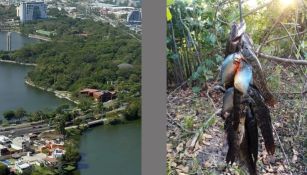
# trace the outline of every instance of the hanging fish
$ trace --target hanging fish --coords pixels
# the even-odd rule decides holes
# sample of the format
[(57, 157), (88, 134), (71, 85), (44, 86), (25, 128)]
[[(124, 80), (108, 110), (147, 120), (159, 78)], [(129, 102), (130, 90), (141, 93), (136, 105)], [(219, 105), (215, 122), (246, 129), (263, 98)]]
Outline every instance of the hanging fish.
[(257, 175), (256, 160), (254, 160), (254, 155), (251, 151), (251, 146), (252, 146), (250, 142), (252, 140), (253, 144), (254, 143), (259, 140), (255, 138), (251, 138), (249, 134), (250, 128), (247, 127), (247, 123), (249, 123), (248, 118), (247, 116), (245, 123), (245, 130), (244, 135), (242, 141), (240, 145), (240, 153), (239, 151), (240, 157), (240, 161), (241, 165), (243, 165), (248, 168), (248, 171), (250, 175)]
[(244, 57), (239, 53), (233, 53), (226, 57), (222, 64), (221, 69), (222, 84), (223, 84), (226, 89), (233, 86), (234, 77), (239, 66), (240, 60)]
[(235, 131), (233, 125), (233, 112), (231, 112), (229, 116), (225, 119), (224, 128), (226, 132), (227, 136), (228, 149), (226, 157), (226, 162), (231, 164), (235, 161), (237, 156), (238, 156), (239, 149), (239, 145), (237, 144), (236, 143), (236, 136)]
[[(222, 112), (222, 116), (224, 120), (227, 116), (229, 116), (233, 109), (233, 102), (234, 92), (234, 88), (232, 87), (228, 88), (224, 93), (223, 99)], [(249, 101), (245, 101), (251, 99), (252, 104), (254, 102), (248, 94), (248, 99), (242, 98), (241, 99), (241, 103), (242, 103), (251, 102)], [(246, 103), (249, 104), (251, 103)]]
[(249, 160), (251, 164), (250, 163), (250, 168), (249, 168), (251, 172), (255, 172), (256, 174), (256, 164), (258, 156), (258, 134), (257, 121), (250, 108), (251, 107), (248, 107), (246, 113), (246, 120), (245, 125), (247, 137), (248, 145), (248, 155), (250, 160)]
[(231, 115), (231, 114), (233, 107), (233, 102), (234, 88), (232, 87), (226, 90), (224, 95), (223, 98), (222, 114), (222, 118), (225, 119), (230, 115)]
[(252, 113), (255, 117), (260, 128), (263, 139), (264, 139), (265, 147), (268, 153), (272, 155), (275, 151), (274, 136), (273, 138), (272, 126), (269, 108), (266, 106), (258, 90), (252, 86), (251, 86), (248, 91), (249, 96), (254, 100), (254, 103), (251, 104), (251, 109)]
[[(226, 157), (226, 162), (228, 163), (232, 163), (238, 158), (240, 149), (240, 146), (243, 140), (245, 131), (245, 119), (244, 108), (245, 104), (241, 104), (241, 99), (242, 93), (237, 90), (237, 89), (233, 88), (233, 106), (230, 115), (226, 118), (225, 125), (224, 125), (227, 135), (228, 147), (229, 145), (228, 151)], [(227, 97), (230, 98), (231, 96)]]
[(234, 81), (234, 87), (238, 90), (244, 95), (247, 95), (247, 91), (249, 87), (252, 82), (252, 68), (248, 63), (243, 60), (240, 63), (237, 73), (235, 74)]

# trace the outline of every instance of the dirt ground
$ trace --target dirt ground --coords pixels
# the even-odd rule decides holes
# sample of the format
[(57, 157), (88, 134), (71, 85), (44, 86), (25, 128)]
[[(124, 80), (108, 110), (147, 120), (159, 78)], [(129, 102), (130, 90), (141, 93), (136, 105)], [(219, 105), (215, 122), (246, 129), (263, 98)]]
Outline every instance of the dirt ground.
[[(213, 88), (218, 82), (211, 82), (206, 84), (206, 88), (202, 90), (200, 94), (194, 94), (190, 88), (183, 89), (179, 88), (169, 93), (167, 107), (167, 143), (166, 147), (167, 151), (167, 173), (170, 175), (180, 175), (191, 174), (195, 175), (220, 174), (247, 174), (245, 168), (236, 164), (231, 165), (227, 165), (225, 160), (228, 147), (227, 145), (223, 119), (216, 115), (221, 106), (222, 93), (217, 91)], [(275, 94), (278, 100), (277, 104), (274, 108), (270, 108), (272, 120), (276, 151), (273, 156), (269, 156), (265, 150), (262, 136), (259, 131), (259, 144), (257, 168), (259, 174), (264, 175), (271, 175), (275, 174), (282, 175), (291, 174), (296, 175), (307, 174), (306, 157), (306, 151), (307, 141), (305, 133), (306, 123), (304, 119), (307, 114), (304, 96), (299, 93), (281, 93), (282, 87), (290, 81), (284, 81), (287, 83), (281, 83), (279, 92)]]

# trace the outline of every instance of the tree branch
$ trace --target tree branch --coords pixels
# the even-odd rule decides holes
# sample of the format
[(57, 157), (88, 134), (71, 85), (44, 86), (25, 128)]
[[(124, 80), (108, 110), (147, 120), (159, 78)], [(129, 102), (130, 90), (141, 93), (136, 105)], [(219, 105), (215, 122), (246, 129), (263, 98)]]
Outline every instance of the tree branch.
[[(271, 4), (273, 1), (271, 1), (269, 2), (259, 6), (254, 9), (253, 9), (247, 13), (242, 15), (244, 16), (242, 17), (245, 17), (252, 14), (265, 7)], [(236, 20), (240, 19), (240, 16), (236, 18)]]
[[(287, 36), (277, 37), (279, 38), (274, 38), (265, 42), (265, 44), (267, 44), (274, 41), (278, 40), (282, 40), (282, 39), (290, 37), (289, 36), (288, 34)], [(307, 30), (305, 30), (305, 31), (297, 33), (297, 34), (290, 34), (290, 36), (296, 36), (298, 34), (298, 35), (303, 34), (307, 32)]]
[(277, 62), (286, 63), (291, 63), (301, 65), (307, 65), (307, 60), (300, 60), (292, 59), (282, 58), (274, 56), (263, 54), (265, 53), (258, 53), (260, 52), (257, 53), (260, 57), (272, 60)]
[(270, 29), (265, 32), (262, 38), (262, 42), (261, 40), (260, 45), (258, 49), (257, 50), (258, 53), (261, 53), (261, 50), (263, 46), (266, 42), (268, 38), (271, 34), (271, 33), (275, 27), (277, 25), (284, 15), (284, 10), (278, 17), (275, 21), (273, 25), (272, 25)]

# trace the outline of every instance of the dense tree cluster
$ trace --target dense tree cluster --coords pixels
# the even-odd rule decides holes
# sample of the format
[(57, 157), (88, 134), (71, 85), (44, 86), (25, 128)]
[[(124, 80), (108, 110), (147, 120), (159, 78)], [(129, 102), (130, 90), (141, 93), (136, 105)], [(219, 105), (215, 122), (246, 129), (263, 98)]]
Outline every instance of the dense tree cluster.
[(16, 15), (16, 7), (14, 6), (8, 6), (0, 5), (0, 17), (1, 15), (0, 21), (2, 21), (4, 19), (17, 19), (18, 17)]
[[(140, 96), (141, 64), (141, 46), (140, 42), (130, 35), (128, 29), (121, 27), (114, 28), (110, 25), (90, 20), (74, 19), (62, 16), (58, 13), (59, 18), (32, 22), (24, 24), (21, 28), (23, 34), (34, 33), (39, 29), (56, 32), (56, 36), (51, 36), (52, 42), (41, 42), (37, 44), (29, 45), (21, 49), (14, 52), (4, 52), (0, 53), (1, 59), (10, 59), (18, 62), (37, 63), (36, 68), (27, 75), (29, 79), (39, 86), (51, 88), (55, 90), (68, 90), (77, 96), (80, 89), (85, 88), (94, 88), (106, 90), (116, 90), (119, 92), (118, 96), (121, 101), (127, 101)], [(123, 63), (131, 65), (133, 67), (124, 68), (117, 66)]]
[(16, 119), (14, 120), (19, 120), (27, 116), (27, 112), (22, 108), (19, 108), (14, 111), (12, 110), (5, 111), (3, 114), (4, 118), (7, 120), (11, 120)]

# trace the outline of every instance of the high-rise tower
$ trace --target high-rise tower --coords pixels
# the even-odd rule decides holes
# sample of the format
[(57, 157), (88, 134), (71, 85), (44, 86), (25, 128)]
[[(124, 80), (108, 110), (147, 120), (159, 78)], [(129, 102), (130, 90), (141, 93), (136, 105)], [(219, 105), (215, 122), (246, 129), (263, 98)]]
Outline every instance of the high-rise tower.
[(17, 10), (17, 14), (20, 18), (20, 21), (23, 22), (34, 20), (47, 18), (47, 12), (46, 14), (47, 6), (44, 2), (21, 2)]

